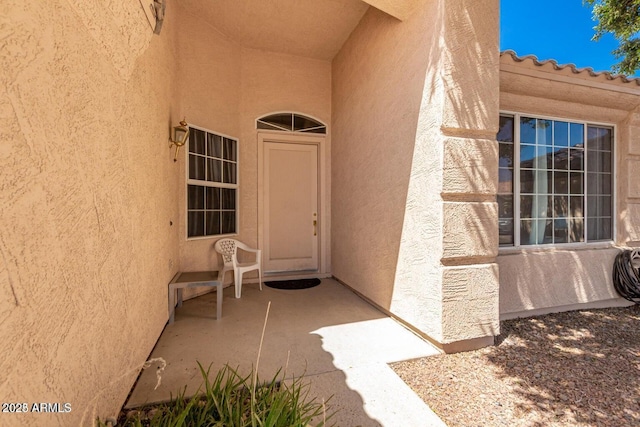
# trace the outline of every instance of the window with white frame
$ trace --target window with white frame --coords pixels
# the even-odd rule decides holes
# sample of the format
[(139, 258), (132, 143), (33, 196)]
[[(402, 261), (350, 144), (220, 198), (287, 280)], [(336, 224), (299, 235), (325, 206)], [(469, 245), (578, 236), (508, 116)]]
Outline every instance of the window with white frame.
[(312, 118), (300, 114), (292, 113), (278, 113), (266, 116), (257, 119), (256, 124), (257, 129), (273, 130), (293, 132), (313, 133), (322, 134), (326, 134), (326, 126), (322, 123)]
[(613, 127), (567, 120), (543, 118), (518, 114), (501, 114), (497, 138), (499, 145), (499, 182), (497, 199), (499, 211), (499, 241), (501, 246), (552, 245), (613, 240)]
[(237, 233), (238, 211), (238, 140), (190, 126), (188, 159), (187, 200), (187, 237), (190, 238), (231, 234)]

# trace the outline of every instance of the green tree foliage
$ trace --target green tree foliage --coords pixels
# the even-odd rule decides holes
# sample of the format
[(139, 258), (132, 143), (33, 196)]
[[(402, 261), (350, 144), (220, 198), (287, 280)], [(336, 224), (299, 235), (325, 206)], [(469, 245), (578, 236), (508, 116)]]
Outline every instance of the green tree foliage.
[(593, 17), (597, 24), (594, 28), (597, 32), (592, 39), (599, 40), (605, 33), (610, 33), (619, 41), (619, 47), (612, 52), (621, 61), (613, 66), (614, 71), (625, 74), (632, 74), (640, 69), (640, 0), (582, 0), (593, 7)]

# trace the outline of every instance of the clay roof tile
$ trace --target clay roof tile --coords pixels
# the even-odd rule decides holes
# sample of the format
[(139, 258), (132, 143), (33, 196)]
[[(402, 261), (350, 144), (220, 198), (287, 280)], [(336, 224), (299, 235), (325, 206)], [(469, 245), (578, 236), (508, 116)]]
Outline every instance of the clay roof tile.
[(604, 76), (607, 80), (616, 81), (622, 83), (634, 83), (640, 87), (640, 79), (619, 74), (614, 74), (607, 71), (594, 71), (594, 69), (590, 67), (579, 68), (574, 64), (559, 64), (555, 59), (540, 60), (534, 55), (529, 55), (519, 56), (514, 50), (505, 50), (500, 53), (501, 57), (506, 56), (510, 56), (513, 61), (517, 63), (528, 61), (531, 61), (534, 65), (539, 66), (551, 65), (554, 70), (561, 71), (568, 69), (575, 74), (587, 73), (590, 77), (599, 77)]

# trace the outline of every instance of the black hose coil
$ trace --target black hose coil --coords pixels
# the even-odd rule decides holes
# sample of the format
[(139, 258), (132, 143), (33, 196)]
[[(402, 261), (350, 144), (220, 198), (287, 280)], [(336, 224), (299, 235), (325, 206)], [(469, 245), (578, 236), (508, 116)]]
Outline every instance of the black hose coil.
[(614, 262), (613, 275), (613, 280), (614, 286), (619, 295), (626, 299), (640, 305), (640, 249), (625, 250), (617, 255)]

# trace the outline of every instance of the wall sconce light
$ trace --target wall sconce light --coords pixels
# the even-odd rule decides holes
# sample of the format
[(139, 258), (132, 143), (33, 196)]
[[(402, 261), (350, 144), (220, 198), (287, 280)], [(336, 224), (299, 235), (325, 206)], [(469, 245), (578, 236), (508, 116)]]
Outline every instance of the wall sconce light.
[(180, 148), (187, 142), (189, 135), (189, 128), (185, 120), (183, 119), (178, 126), (174, 126), (173, 130), (174, 136), (173, 134), (174, 139), (169, 138), (169, 147), (176, 146), (174, 158), (174, 162), (178, 161), (177, 160), (178, 152)]
[(139, 1), (154, 34), (159, 35), (161, 30), (165, 15), (166, 4), (166, 0), (139, 0)]
[(154, 30), (154, 34), (159, 35), (161, 30), (164, 19), (166, 5), (164, 0), (154, 0), (153, 5), (152, 3), (153, 14), (156, 20)]

